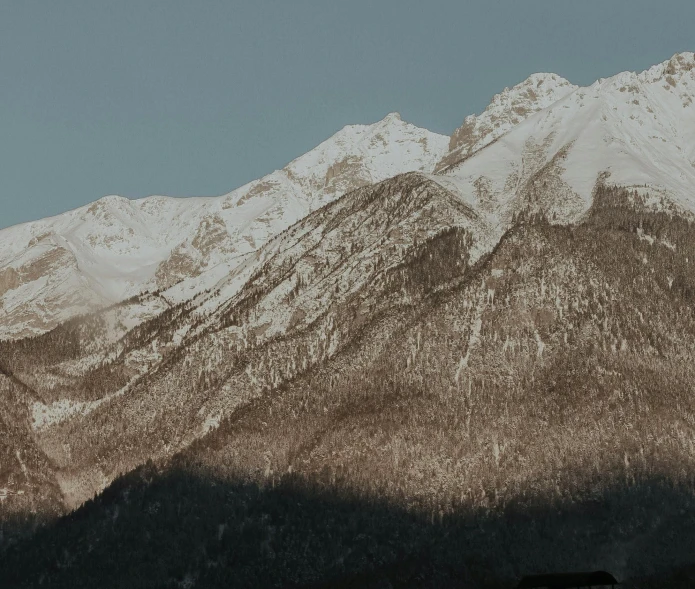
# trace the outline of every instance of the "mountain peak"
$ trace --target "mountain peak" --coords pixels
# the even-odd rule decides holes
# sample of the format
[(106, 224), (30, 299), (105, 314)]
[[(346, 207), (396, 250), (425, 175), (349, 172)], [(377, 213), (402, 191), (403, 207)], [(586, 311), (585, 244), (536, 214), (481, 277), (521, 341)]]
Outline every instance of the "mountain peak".
[(126, 197), (118, 195), (108, 195), (99, 199), (92, 204), (98, 203), (105, 206), (114, 206), (119, 207), (130, 204), (131, 200)]
[(538, 72), (530, 75), (526, 79), (509, 89), (506, 88), (502, 93), (503, 94), (507, 91), (512, 94), (522, 92), (530, 86), (541, 89), (546, 93), (549, 92), (542, 87), (546, 84), (549, 86), (553, 85), (562, 87), (573, 86), (571, 82), (558, 74), (550, 72)]
[[(639, 189), (648, 186), (656, 205), (695, 213), (692, 187), (695, 183), (695, 112), (691, 106), (695, 98), (695, 55), (685, 52), (640, 73), (626, 71), (574, 91), (571, 85), (557, 87), (560, 91), (532, 101), (523, 89), (535, 91), (535, 85), (527, 81), (498, 95), (482, 115), (469, 118), (452, 138), (457, 148), (444, 162), (447, 175), (456, 178), (452, 184), (467, 201), (480, 208), (486, 207), (505, 223), (513, 216), (512, 209), (541, 210), (559, 222), (575, 222), (592, 205), (595, 185), (603, 183)], [(503, 140), (493, 143), (490, 139), (503, 136)], [(547, 107), (543, 101), (554, 99)]]
[(382, 121), (383, 122), (387, 122), (402, 121), (402, 119), (400, 113), (396, 112), (392, 112), (388, 114), (387, 114)]
[(403, 121), (398, 112), (392, 112), (373, 124), (347, 126), (312, 150), (293, 161), (285, 168), (293, 178), (301, 179), (302, 183), (316, 191), (318, 199), (322, 204), (340, 194), (367, 184), (378, 182), (398, 174), (411, 171), (430, 171), (446, 150), (448, 138)]
[(483, 113), (466, 117), (462, 126), (455, 130), (450, 139), (449, 152), (436, 166), (435, 172), (441, 171), (459, 161), (468, 157), (506, 133), (527, 118), (573, 92), (577, 87), (563, 77), (553, 73), (535, 73), (522, 82), (495, 95)]
[[(500, 93), (495, 95), (482, 115), (489, 114), (494, 118), (502, 116), (511, 117), (511, 119), (527, 116), (548, 106), (578, 88), (564, 78), (554, 73), (535, 73), (520, 83), (510, 88), (506, 88)], [(466, 119), (476, 118), (474, 114)]]

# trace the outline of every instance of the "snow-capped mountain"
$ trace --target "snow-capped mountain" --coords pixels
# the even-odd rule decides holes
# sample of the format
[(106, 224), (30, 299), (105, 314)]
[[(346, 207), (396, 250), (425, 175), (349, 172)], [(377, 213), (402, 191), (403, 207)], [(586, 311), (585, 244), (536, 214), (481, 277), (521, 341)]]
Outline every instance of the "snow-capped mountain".
[[(404, 122), (396, 112), (372, 125), (349, 125), (318, 146), (281, 169), (221, 197), (180, 199), (157, 196), (134, 200), (111, 195), (81, 208), (50, 218), (0, 230), (0, 337), (18, 337), (45, 331), (77, 314), (85, 313), (146, 290), (166, 289), (182, 281), (171, 298), (189, 297), (221, 278), (274, 235), (322, 205), (349, 190), (408, 171), (430, 171), (446, 149), (447, 138)], [(199, 274), (209, 270), (205, 281), (198, 279)]]
[(614, 185), (649, 193), (652, 206), (695, 213), (695, 57), (694, 53), (682, 53), (641, 73), (625, 72), (574, 91), (523, 121), (496, 141), (432, 178), (454, 191), (467, 203), (483, 214), (502, 232), (509, 226), (514, 215), (524, 212), (538, 213), (558, 222), (575, 222), (591, 207), (596, 184)]
[[(634, 580), (691, 562), (693, 491), (695, 300), (695, 135), (695, 55), (685, 52), (640, 74), (624, 73), (574, 91), (553, 77), (563, 95), (548, 105), (480, 132), (461, 159), (432, 174), (442, 156), (412, 138), (390, 147), (406, 125), (394, 115), (372, 127), (347, 127), (343, 144), (334, 138), (284, 169), (218, 199), (103, 199), (82, 210), (31, 225), (53, 228), (12, 251), (19, 262), (2, 276), (10, 293), (62, 269), (69, 285), (90, 269), (91, 289), (106, 301), (126, 297), (122, 276), (129, 271), (134, 287), (154, 289), (36, 337), (0, 343), (0, 515), (18, 513), (19, 531), (82, 505), (80, 514), (8, 550), (9, 576), (25, 574), (31, 587), (46, 579), (68, 586), (91, 586), (87, 576), (115, 559), (114, 580), (149, 570), (154, 550), (169, 578), (214, 585), (250, 572), (238, 547), (257, 547), (259, 562), (275, 564), (278, 584), (302, 586), (354, 570), (394, 571), (426, 554), (473, 576), (485, 561), (501, 582), (544, 561), (560, 571), (609, 567)], [(397, 550), (379, 534), (363, 545), (354, 539), (360, 499), (404, 512), (421, 535)], [(393, 172), (398, 161), (425, 168), (374, 183), (376, 168)], [(547, 74), (507, 92), (506, 104), (515, 104)], [(172, 537), (183, 519), (195, 540), (195, 547)], [(345, 156), (347, 142), (363, 159), (355, 168)], [(322, 542), (307, 543), (323, 525), (329, 529)], [(318, 490), (322, 500), (309, 508), (307, 501)], [(40, 276), (22, 285), (22, 271)], [(472, 586), (490, 586), (486, 572)], [(452, 579), (437, 578), (432, 586), (448, 586)]]
[(530, 116), (546, 108), (558, 100), (573, 92), (577, 87), (558, 75), (550, 73), (537, 73), (511, 88), (506, 88), (494, 97), (483, 113), (466, 117), (462, 126), (455, 130), (450, 139), (448, 152), (436, 166), (435, 172), (440, 172), (468, 157), (503, 135)]
[(625, 72), (580, 89), (555, 74), (537, 74), (495, 96), (483, 114), (469, 116), (449, 139), (406, 123), (394, 112), (376, 124), (347, 126), (313, 150), (279, 170), (221, 197), (177, 199), (155, 196), (134, 201), (112, 195), (65, 214), (0, 231), (0, 337), (15, 337), (42, 332), (77, 314), (88, 312), (147, 290), (163, 291), (165, 301), (174, 304), (227, 280), (231, 271), (242, 267), (267, 240), (317, 208), (348, 191), (407, 171), (439, 172), (431, 177), (485, 215), (499, 237), (516, 213), (530, 208), (570, 222), (589, 207), (596, 181), (625, 186), (650, 186), (652, 197), (692, 211), (692, 184), (695, 171), (695, 116), (692, 103), (695, 92), (693, 53), (682, 53), (640, 74)]

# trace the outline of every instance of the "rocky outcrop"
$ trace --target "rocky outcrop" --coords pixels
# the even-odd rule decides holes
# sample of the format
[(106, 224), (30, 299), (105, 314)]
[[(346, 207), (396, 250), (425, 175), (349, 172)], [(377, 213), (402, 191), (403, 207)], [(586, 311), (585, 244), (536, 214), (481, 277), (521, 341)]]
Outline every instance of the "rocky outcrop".
[(20, 276), (16, 269), (12, 267), (9, 267), (3, 270), (0, 270), (0, 297), (10, 290), (17, 288), (21, 283)]

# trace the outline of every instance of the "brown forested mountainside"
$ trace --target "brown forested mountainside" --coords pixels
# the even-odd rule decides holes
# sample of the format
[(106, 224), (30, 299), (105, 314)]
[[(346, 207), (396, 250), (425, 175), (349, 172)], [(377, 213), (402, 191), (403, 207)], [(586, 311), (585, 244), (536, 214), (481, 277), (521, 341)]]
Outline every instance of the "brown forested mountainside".
[[(389, 183), (316, 213), (322, 219), (295, 231), (301, 238), (270, 256), (236, 299), (202, 315), (184, 306), (141, 328), (131, 346), (169, 345), (170, 351), (127, 390), (92, 411), (33, 434), (55, 464), (62, 483), (115, 476), (153, 457), (160, 462), (138, 478), (126, 478), (102, 499), (79, 510), (82, 515), (28, 541), (27, 553), (42, 552), (55, 538), (78, 533), (82, 522), (101, 522), (122, 510), (128, 523), (138, 521), (140, 510), (178, 530), (182, 511), (200, 509), (204, 524), (185, 516), (185, 530), (194, 530), (203, 548), (188, 552), (175, 542), (166, 549), (183, 562), (170, 565), (170, 574), (220, 581), (244, 565), (217, 547), (228, 526), (241, 546), (260, 546), (259, 559), (282, 553), (275, 579), (300, 583), (376, 570), (395, 584), (399, 574), (387, 568), (439, 547), (423, 561), (445, 566), (467, 571), (467, 586), (483, 585), (488, 574), (501, 580), (529, 570), (564, 568), (609, 568), (623, 578), (659, 577), (689, 564), (695, 529), (682, 517), (692, 509), (695, 410), (693, 396), (695, 226), (691, 220), (670, 212), (654, 211), (636, 191), (598, 186), (591, 211), (576, 225), (557, 227), (541, 216), (521, 215), (492, 252), (469, 265), (472, 239), (465, 226), (476, 219), (465, 211), (457, 227), (447, 228), (451, 201), (415, 176), (403, 179), (391, 211), (375, 222), (369, 202), (388, 203), (396, 188)], [(306, 508), (319, 496), (316, 509), (334, 522), (329, 533), (317, 519), (300, 533), (293, 509), (277, 497), (297, 492), (298, 480)], [(100, 561), (83, 545), (67, 557), (45, 550), (44, 568), (68, 558), (90, 566), (62, 567), (59, 578), (78, 587), (82, 574)], [(385, 531), (407, 538), (392, 545), (358, 515), (378, 497)], [(101, 525), (90, 540), (118, 552), (130, 524), (121, 529)], [(428, 235), (414, 239), (383, 228), (406, 226), (414, 213), (421, 228), (423, 209), (433, 221)], [(244, 328), (262, 320), (269, 307), (277, 320), (294, 316), (285, 333)], [(375, 234), (392, 238), (371, 250), (354, 227), (373, 221)], [(207, 514), (188, 491), (211, 492), (221, 515)], [(284, 533), (307, 535), (303, 550), (281, 552)], [(313, 246), (319, 225), (322, 239), (332, 230), (340, 253)], [(374, 546), (366, 562), (354, 540), (363, 527)], [(196, 324), (178, 347), (173, 335), (186, 321)], [(349, 280), (349, 267), (360, 267), (359, 277), (373, 264), (371, 280)], [(143, 496), (160, 505), (168, 501), (179, 507), (161, 516)], [(399, 199), (405, 191), (418, 201), (403, 215)], [(460, 550), (448, 553), (438, 535), (454, 538)], [(312, 303), (318, 290), (335, 294), (317, 308)], [(33, 354), (28, 346), (14, 361), (18, 367)], [(184, 472), (186, 483), (172, 484), (169, 477)], [(54, 450), (69, 440), (70, 456)], [(478, 528), (492, 544), (474, 541)], [(309, 255), (313, 274), (302, 271)], [(144, 502), (129, 503), (130, 490)]]
[[(322, 362), (351, 340), (372, 315), (397, 306), (406, 298), (412, 306), (446, 276), (464, 274), (470, 250), (474, 245), (469, 228), (481, 223), (475, 214), (438, 185), (414, 173), (354, 193), (320, 210), (272, 242), (247, 285), (230, 302), (216, 293), (207, 293), (189, 304), (174, 306), (115, 340), (104, 336), (111, 328), (102, 315), (74, 322), (47, 335), (4, 346), (2, 357), (7, 370), (33, 387), (40, 402), (32, 411), (56, 417), (37, 424), (33, 436), (59, 470), (58, 478), (68, 506), (75, 506), (103, 488), (112, 479), (151, 458), (167, 457), (216, 426), (222, 415)], [(421, 286), (407, 290), (401, 284), (415, 271)], [(436, 251), (438, 263), (422, 260), (423, 252)]]
[(0, 369), (0, 538), (6, 532), (11, 535), (17, 531), (64, 513), (64, 507), (60, 490), (56, 482), (54, 466), (35, 441), (31, 427), (30, 416), (27, 408), (33, 394), (20, 382)]
[(629, 195), (608, 190), (600, 192), (590, 216), (578, 227), (557, 227), (540, 220), (511, 230), (492, 254), (463, 280), (434, 293), (423, 303), (381, 314), (362, 329), (359, 336), (325, 364), (262, 398), (231, 417), (195, 446), (202, 465), (214, 471), (224, 465), (236, 476), (266, 478), (299, 471), (364, 486), (377, 494), (419, 502), (437, 511), (468, 505), (496, 507), (549, 494), (559, 499), (578, 496), (655, 474), (689, 482), (693, 464), (692, 430), (695, 408), (692, 393), (695, 326), (692, 303), (695, 292), (689, 267), (695, 251), (692, 223), (664, 214), (638, 212), (628, 202), (612, 203)]

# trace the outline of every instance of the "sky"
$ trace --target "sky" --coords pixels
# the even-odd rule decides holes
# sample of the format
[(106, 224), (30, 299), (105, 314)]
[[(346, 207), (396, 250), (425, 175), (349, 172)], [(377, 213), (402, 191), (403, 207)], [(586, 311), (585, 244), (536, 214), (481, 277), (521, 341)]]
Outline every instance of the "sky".
[(114, 193), (134, 199), (150, 195), (193, 196), (223, 194), (279, 168), (319, 144), (347, 124), (375, 122), (394, 110), (412, 124), (449, 135), (467, 115), (482, 111), (496, 93), (536, 72), (554, 72), (581, 86), (625, 70), (641, 71), (680, 52), (695, 50), (695, 2), (691, 0), (427, 0), (243, 0), (60, 0), (0, 0), (0, 228), (56, 214)]

